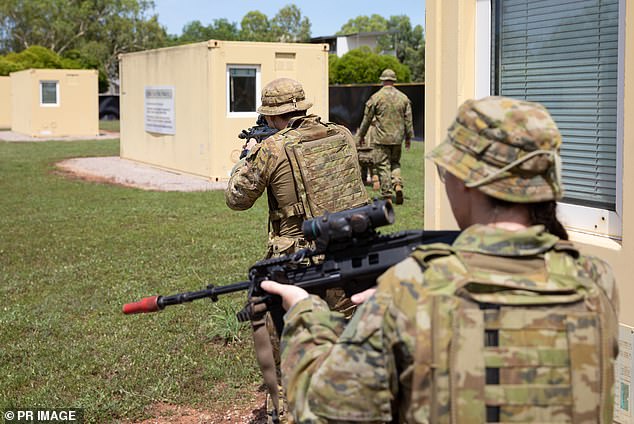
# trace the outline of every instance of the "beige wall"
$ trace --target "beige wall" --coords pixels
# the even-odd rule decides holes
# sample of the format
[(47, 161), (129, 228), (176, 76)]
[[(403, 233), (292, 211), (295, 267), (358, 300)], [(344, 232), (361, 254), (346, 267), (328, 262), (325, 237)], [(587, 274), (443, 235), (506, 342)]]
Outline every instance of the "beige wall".
[[(210, 120), (209, 97), (211, 93), (208, 76), (207, 49), (206, 43), (197, 43), (179, 47), (162, 49), (123, 55), (120, 61), (120, 153), (121, 157), (176, 170), (187, 171), (192, 174), (207, 176), (211, 173), (211, 164), (208, 158), (211, 150), (211, 140), (209, 136)], [(145, 98), (144, 90), (146, 86), (174, 86), (174, 121), (177, 135), (169, 135), (146, 132), (144, 116)]]
[[(12, 120), (12, 130), (18, 132), (37, 137), (74, 136), (95, 136), (99, 134), (98, 111), (98, 83), (96, 70), (43, 69), (31, 69), (11, 74), (13, 99)], [(40, 81), (58, 81), (59, 87), (58, 106), (40, 106)]]
[[(31, 123), (33, 118), (31, 100), (35, 94), (31, 93), (34, 89), (31, 83), (31, 74), (28, 71), (16, 72), (10, 75), (12, 94), (12, 112), (11, 130), (26, 134), (31, 134)], [(15, 91), (19, 89), (21, 91)]]
[[(426, 50), (425, 149), (431, 149), (442, 141), (459, 105), (466, 99), (475, 97), (475, 10), (476, 0), (426, 0)], [(634, 327), (634, 309), (631, 305), (634, 298), (634, 285), (630, 283), (628, 261), (634, 260), (634, 191), (627, 182), (634, 181), (634, 146), (628, 141), (634, 133), (634, 120), (626, 118), (624, 124), (625, 143), (623, 149), (623, 187), (622, 242), (618, 243), (602, 237), (571, 233), (571, 237), (580, 245), (584, 252), (598, 256), (609, 262), (615, 271), (621, 295), (621, 322)], [(428, 162), (425, 174), (425, 229), (456, 228), (443, 188), (432, 166)], [(634, 116), (634, 11), (627, 7), (625, 53), (624, 117)]]
[(12, 106), (11, 91), (11, 86), (10, 77), (6, 76), (7, 77), (0, 77), (0, 129), (7, 129), (11, 127), (11, 110)]
[[(213, 180), (226, 180), (241, 151), (242, 142), (237, 136), (241, 130), (254, 125), (257, 117), (256, 112), (241, 116), (229, 115), (227, 108), (227, 65), (258, 65), (260, 69), (260, 80), (261, 86), (278, 77), (287, 77), (299, 80), (304, 86), (307, 97), (315, 106), (308, 111), (328, 119), (328, 53), (326, 45), (286, 43), (266, 43), (234, 42), (211, 40), (207, 42), (121, 55), (120, 59), (121, 89), (121, 157), (151, 164), (165, 168), (207, 177)], [(150, 133), (145, 131), (144, 102), (144, 90), (146, 86), (174, 86), (175, 135)]]

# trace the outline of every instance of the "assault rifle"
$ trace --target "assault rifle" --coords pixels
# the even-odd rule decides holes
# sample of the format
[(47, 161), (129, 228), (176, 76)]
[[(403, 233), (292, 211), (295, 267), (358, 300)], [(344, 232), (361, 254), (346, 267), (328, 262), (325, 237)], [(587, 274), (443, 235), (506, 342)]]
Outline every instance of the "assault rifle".
[[(305, 221), (302, 228), (305, 239), (314, 242), (315, 247), (301, 250), (291, 255), (259, 261), (250, 268), (248, 281), (217, 287), (209, 285), (206, 289), (167, 296), (153, 296), (123, 306), (123, 313), (128, 314), (154, 312), (169, 306), (206, 298), (216, 301), (220, 295), (247, 290), (250, 298), (259, 298), (266, 303), (280, 335), (283, 325), (281, 299), (262, 290), (260, 283), (267, 279), (304, 288), (308, 293), (321, 295), (329, 288), (340, 287), (349, 296), (375, 286), (377, 277), (389, 268), (407, 257), (418, 245), (438, 242), (451, 243), (458, 236), (458, 231), (433, 231), (411, 230), (382, 235), (375, 228), (394, 223), (394, 212), (390, 202), (375, 200), (372, 204), (336, 213), (330, 213)], [(247, 306), (237, 314), (238, 321), (249, 321), (253, 317), (251, 309)]]
[[(247, 129), (243, 129), (238, 136), (241, 139), (245, 139), (245, 146), (252, 139), (256, 139), (254, 140), (258, 143), (279, 131), (274, 128), (269, 127), (264, 115), (259, 115), (256, 121), (256, 125)], [(248, 154), (248, 150), (244, 147), (240, 155), (240, 159), (244, 158)]]

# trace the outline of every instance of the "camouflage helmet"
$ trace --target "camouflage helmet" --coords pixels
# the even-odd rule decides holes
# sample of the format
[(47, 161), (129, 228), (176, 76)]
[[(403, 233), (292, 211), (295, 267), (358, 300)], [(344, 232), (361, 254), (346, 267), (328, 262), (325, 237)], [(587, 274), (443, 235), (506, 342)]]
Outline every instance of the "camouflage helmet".
[(312, 102), (306, 101), (304, 91), (302, 86), (299, 82), (289, 78), (279, 78), (270, 82), (263, 88), (261, 98), (261, 105), (257, 110), (260, 114), (269, 116), (276, 115), (281, 115), (289, 112), (307, 110), (312, 106)]
[(503, 97), (489, 97), (479, 100), (468, 100), (460, 106), (455, 120), (449, 128), (447, 139), (428, 154), (428, 158), (464, 182), (467, 187), (476, 187), (487, 195), (510, 202), (527, 203), (561, 199), (563, 193), (561, 179), (561, 168), (559, 152), (562, 141), (560, 133), (550, 114), (541, 104)]
[(396, 81), (397, 80), (395, 72), (391, 69), (390, 68), (386, 68), (382, 73), (380, 77), (378, 78), (382, 81), (386, 81), (387, 80), (392, 81)]

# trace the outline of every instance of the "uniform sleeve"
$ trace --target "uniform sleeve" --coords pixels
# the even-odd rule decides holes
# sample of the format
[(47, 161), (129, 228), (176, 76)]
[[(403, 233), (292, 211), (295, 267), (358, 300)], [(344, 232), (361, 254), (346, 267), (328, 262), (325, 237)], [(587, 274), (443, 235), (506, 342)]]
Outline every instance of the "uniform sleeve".
[(404, 117), (405, 133), (405, 140), (410, 140), (414, 137), (413, 124), (412, 115), (411, 102), (407, 99)]
[(373, 119), (375, 111), (374, 110), (374, 104), (371, 97), (365, 104), (364, 116), (361, 124), (358, 131), (357, 135), (360, 137), (365, 137), (366, 134)]
[(587, 275), (603, 289), (614, 308), (617, 316), (619, 312), (619, 295), (614, 275), (610, 265), (604, 261), (596, 257), (582, 256), (579, 261), (583, 272)]
[(272, 173), (276, 165), (278, 157), (273, 153), (273, 149), (269, 149), (263, 147), (263, 143), (258, 143), (251, 151), (247, 157), (237, 163), (233, 170), (225, 192), (225, 200), (228, 207), (234, 210), (244, 210), (249, 209), (262, 194), (268, 185)]
[(383, 343), (383, 315), (386, 310), (386, 300), (375, 296), (359, 308), (347, 326), (343, 315), (329, 310), (325, 302), (317, 297), (312, 296), (296, 305), (286, 316), (282, 344), (282, 374), (288, 402), (295, 421), (300, 423), (355, 422), (384, 422), (392, 420), (390, 386), (393, 362)]

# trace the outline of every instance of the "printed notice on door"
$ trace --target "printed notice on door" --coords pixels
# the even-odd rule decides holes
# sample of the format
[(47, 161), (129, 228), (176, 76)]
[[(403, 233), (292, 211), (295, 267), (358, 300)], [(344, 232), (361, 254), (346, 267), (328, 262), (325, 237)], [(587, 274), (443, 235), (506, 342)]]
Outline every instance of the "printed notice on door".
[(615, 371), (615, 397), (614, 422), (622, 424), (629, 424), (634, 423), (632, 419), (632, 401), (633, 397), (632, 388), (632, 373), (634, 365), (633, 356), (634, 332), (634, 328), (621, 324), (619, 326), (619, 355), (616, 362)]
[(174, 105), (174, 86), (145, 86), (145, 131), (154, 133), (175, 135)]

